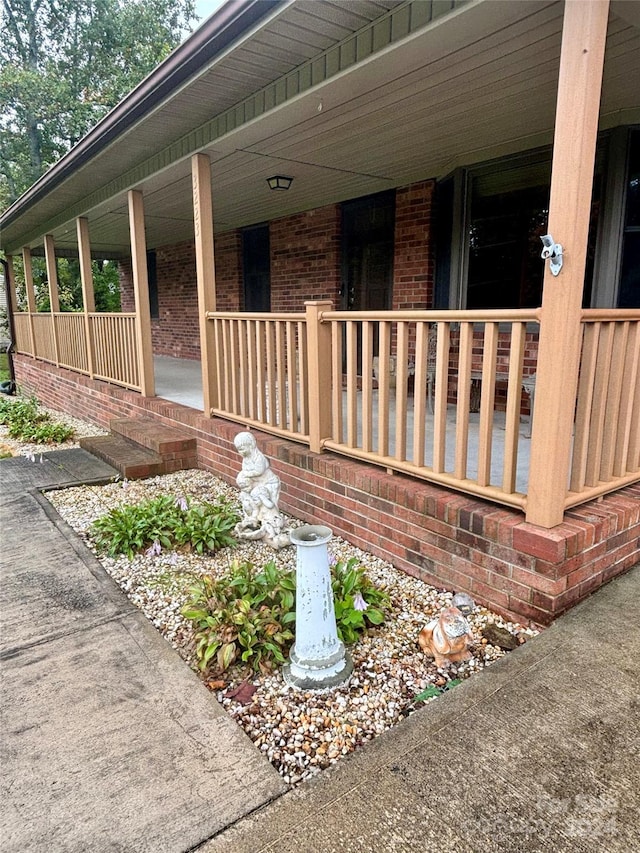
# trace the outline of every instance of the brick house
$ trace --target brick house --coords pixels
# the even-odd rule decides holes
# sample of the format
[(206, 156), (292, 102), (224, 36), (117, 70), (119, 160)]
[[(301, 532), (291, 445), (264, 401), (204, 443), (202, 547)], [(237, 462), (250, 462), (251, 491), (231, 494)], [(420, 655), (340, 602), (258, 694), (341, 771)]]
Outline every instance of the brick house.
[[(1, 217), (2, 245), (8, 257), (23, 254), (28, 303), (15, 313), (17, 381), (48, 403), (102, 424), (126, 414), (178, 425), (198, 440), (198, 464), (232, 480), (237, 466), (231, 440), (239, 428), (251, 427), (282, 475), (284, 508), (308, 520), (328, 523), (336, 532), (438, 586), (464, 590), (497, 609), (544, 624), (640, 559), (640, 96), (640, 17), (636, 4), (603, 0), (502, 3), (491, 0), (357, 0), (347, 5), (315, 0), (229, 0)], [(155, 393), (159, 356), (201, 366), (201, 406), (184, 406)], [(117, 258), (121, 271), (122, 315), (95, 313), (89, 258)], [(58, 312), (55, 257), (80, 256), (85, 312), (72, 315)], [(31, 258), (40, 252), (46, 255), (53, 313), (37, 313), (30, 278)], [(550, 259), (540, 257), (546, 235)]]

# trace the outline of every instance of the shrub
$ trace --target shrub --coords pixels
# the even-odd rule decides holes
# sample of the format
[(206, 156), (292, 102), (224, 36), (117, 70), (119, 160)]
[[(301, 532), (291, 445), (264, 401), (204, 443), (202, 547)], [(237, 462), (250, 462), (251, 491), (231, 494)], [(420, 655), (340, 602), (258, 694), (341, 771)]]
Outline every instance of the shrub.
[[(202, 672), (213, 666), (219, 671), (225, 671), (233, 662), (241, 662), (267, 673), (285, 662), (285, 657), (294, 638), (291, 627), (295, 621), (295, 572), (279, 568), (271, 560), (258, 572), (250, 562), (236, 562), (228, 572), (218, 578), (208, 575), (199, 579), (190, 589), (190, 600), (182, 609), (182, 615), (194, 623), (197, 660)], [(381, 624), (384, 620), (383, 608), (390, 603), (387, 594), (373, 585), (354, 558), (345, 563), (339, 562), (332, 567), (332, 585), (334, 594), (338, 634), (345, 643), (353, 643), (368, 626)]]
[(92, 524), (89, 532), (98, 550), (102, 551), (113, 557), (124, 554), (131, 559), (138, 551), (151, 548), (156, 554), (164, 548), (183, 547), (192, 548), (202, 554), (205, 550), (213, 552), (235, 541), (229, 532), (238, 521), (238, 516), (230, 505), (223, 500), (216, 504), (205, 503), (190, 508), (184, 499), (177, 501), (171, 496), (161, 496), (134, 504), (127, 504), (113, 509)]

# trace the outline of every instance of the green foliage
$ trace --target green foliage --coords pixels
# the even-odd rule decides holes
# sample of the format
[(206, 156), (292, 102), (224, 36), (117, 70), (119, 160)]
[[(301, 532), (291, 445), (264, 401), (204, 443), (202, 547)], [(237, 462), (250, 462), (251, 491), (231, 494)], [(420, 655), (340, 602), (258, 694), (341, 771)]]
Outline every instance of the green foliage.
[(176, 501), (172, 496), (161, 496), (134, 504), (126, 504), (111, 510), (92, 524), (89, 532), (99, 550), (113, 557), (124, 554), (131, 558), (142, 549), (151, 549), (155, 554), (164, 549), (185, 546), (201, 553), (214, 551), (235, 542), (230, 532), (238, 521), (238, 517), (230, 505), (223, 501), (216, 504), (205, 503), (190, 508), (184, 501)]
[(3, 51), (0, 57), (0, 209), (12, 202), (72, 146), (178, 45), (194, 18), (194, 0), (25, 0), (3, 0)]
[[(219, 578), (204, 575), (191, 587), (189, 600), (182, 610), (182, 615), (194, 622), (197, 658), (202, 672), (212, 667), (222, 672), (235, 662), (245, 663), (268, 673), (283, 663), (294, 636), (292, 630), (295, 619), (295, 574), (270, 562), (257, 572), (250, 562), (236, 562), (227, 573)], [(332, 583), (335, 599), (338, 634), (345, 642), (354, 643), (367, 625), (378, 625), (384, 621), (383, 606), (388, 605), (388, 595), (373, 585), (353, 558), (346, 563), (339, 562), (332, 568)], [(353, 606), (358, 596), (366, 597), (367, 610), (359, 611)]]
[(293, 573), (279, 570), (273, 562), (268, 563), (257, 573), (251, 563), (235, 561), (228, 573), (217, 579), (212, 576), (203, 576), (190, 590), (191, 598), (181, 613), (195, 623), (196, 652), (201, 670), (205, 671), (211, 666), (222, 672), (238, 659), (264, 672), (269, 672), (285, 661), (285, 656), (294, 636), (289, 626), (295, 621), (294, 602), (295, 578)]
[[(0, 382), (9, 381), (10, 377), (8, 359), (8, 354), (5, 352), (0, 352)], [(0, 335), (1, 337), (1, 330)]]
[[(113, 261), (103, 261), (93, 260), (92, 264), (95, 304), (96, 312), (119, 312), (121, 308), (121, 297), (117, 263)], [(76, 259), (56, 258), (60, 309), (63, 313), (82, 311), (83, 303), (79, 261)], [(50, 298), (46, 266), (44, 258), (32, 257), (32, 275), (36, 306), (39, 312), (50, 312)], [(27, 310), (23, 260), (17, 255), (13, 260), (16, 286), (17, 305), (15, 310)]]
[(188, 508), (175, 529), (176, 542), (180, 545), (186, 545), (199, 554), (235, 544), (235, 540), (232, 534), (233, 529), (238, 521), (238, 517), (228, 505), (219, 504), (215, 506), (208, 502)]
[(36, 444), (50, 444), (63, 442), (73, 437), (74, 432), (72, 428), (64, 424), (52, 421), (49, 414), (40, 410), (34, 397), (27, 400), (8, 399), (0, 399), (0, 422), (8, 427), (8, 435), (12, 438)]
[(368, 627), (379, 625), (384, 621), (384, 609), (389, 603), (388, 595), (371, 582), (355, 557), (345, 563), (339, 560), (332, 569), (332, 581), (338, 636), (346, 645), (357, 641), (359, 635)]
[(434, 698), (443, 692), (451, 689), (461, 683), (461, 679), (453, 679), (448, 681), (442, 689), (434, 685), (430, 685), (415, 697), (413, 701), (416, 702), (423, 702), (429, 699)]

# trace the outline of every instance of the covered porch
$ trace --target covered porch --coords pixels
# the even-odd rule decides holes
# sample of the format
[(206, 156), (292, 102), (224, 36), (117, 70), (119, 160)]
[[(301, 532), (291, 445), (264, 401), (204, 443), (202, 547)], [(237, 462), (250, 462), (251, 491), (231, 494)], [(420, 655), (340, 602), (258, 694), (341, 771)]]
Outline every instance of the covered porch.
[[(624, 239), (635, 239), (636, 224), (626, 220), (627, 142), (640, 115), (636, 86), (640, 21), (628, 4), (599, 0), (556, 2), (362, 2), (349, 9), (321, 3), (236, 3), (228, 9), (255, 17), (230, 54), (222, 50), (205, 70), (137, 123), (137, 92), (95, 131), (96, 155), (80, 148), (6, 217), (10, 283), (16, 292), (10, 253), (22, 254), (26, 309), (14, 312), (19, 380), (51, 401), (93, 408), (95, 420), (141, 412), (186, 425), (198, 440), (199, 463), (233, 479), (232, 436), (241, 427), (253, 428), (282, 468), (291, 510), (324, 521), (424, 578), (466, 588), (508, 611), (546, 622), (637, 556), (640, 465), (640, 310), (620, 285)], [(514, 307), (475, 307), (468, 273), (472, 222), (463, 215), (472, 173), (464, 168), (552, 145), (550, 195), (533, 227), (540, 294), (521, 287)], [(367, 266), (368, 293), (386, 304), (362, 306), (350, 291), (343, 211), (351, 199), (396, 195), (393, 268), (385, 286), (373, 286), (375, 262)], [(175, 301), (166, 326), (193, 310), (181, 333), (194, 356), (191, 365), (154, 361), (153, 283), (148, 253), (162, 252)], [(128, 310), (115, 315), (95, 312), (90, 257), (118, 257), (131, 282)], [(270, 239), (271, 311), (255, 311), (243, 243), (245, 232), (266, 227)], [(74, 315), (58, 311), (55, 255), (78, 252), (84, 310)], [(592, 220), (598, 132), (606, 134), (610, 160), (598, 220)], [(41, 250), (46, 258), (51, 312), (36, 311), (31, 263)], [(514, 267), (492, 232), (486, 289), (494, 304), (504, 297), (491, 274)], [(309, 35), (293, 68), (285, 65), (286, 47), (295, 28)], [(238, 84), (232, 105), (216, 88), (217, 74)], [(266, 180), (293, 174), (293, 190), (271, 193)], [(439, 242), (452, 245), (457, 228), (459, 251), (438, 256)], [(118, 135), (108, 122), (129, 116), (133, 123)], [(104, 185), (93, 191), (93, 166), (103, 168)], [(260, 71), (251, 62), (256, 49), (268, 56)], [(221, 36), (214, 21), (197, 41)], [(534, 169), (526, 156), (523, 181)], [(167, 82), (160, 66), (157, 91)]]

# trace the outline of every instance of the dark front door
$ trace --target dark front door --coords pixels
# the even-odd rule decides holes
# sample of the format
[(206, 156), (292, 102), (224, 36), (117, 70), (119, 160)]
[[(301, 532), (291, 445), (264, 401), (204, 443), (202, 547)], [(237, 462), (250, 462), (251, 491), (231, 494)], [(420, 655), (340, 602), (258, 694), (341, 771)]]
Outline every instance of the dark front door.
[(242, 230), (242, 237), (243, 277), (244, 289), (244, 310), (248, 312), (269, 312), (271, 307), (270, 278), (270, 252), (269, 225), (261, 225)]
[(391, 191), (348, 202), (342, 205), (342, 307), (351, 310), (388, 310), (391, 306), (393, 271), (395, 203), (395, 193)]

